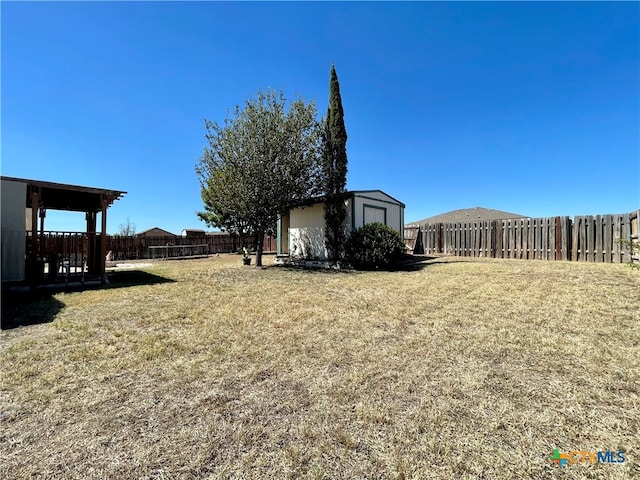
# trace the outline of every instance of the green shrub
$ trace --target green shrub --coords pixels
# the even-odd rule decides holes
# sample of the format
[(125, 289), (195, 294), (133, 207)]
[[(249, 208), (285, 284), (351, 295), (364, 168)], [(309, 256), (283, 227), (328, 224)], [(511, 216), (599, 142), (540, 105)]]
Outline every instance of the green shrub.
[(388, 266), (403, 255), (405, 246), (401, 236), (398, 232), (390, 227), (378, 222), (364, 225), (364, 226), (351, 232), (350, 236), (346, 243), (345, 248), (346, 258), (353, 267), (357, 269), (374, 269)]

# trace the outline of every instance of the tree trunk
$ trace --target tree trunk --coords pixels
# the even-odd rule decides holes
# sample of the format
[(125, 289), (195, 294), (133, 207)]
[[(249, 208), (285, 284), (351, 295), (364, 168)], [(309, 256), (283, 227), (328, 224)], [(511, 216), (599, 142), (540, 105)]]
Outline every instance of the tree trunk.
[(240, 245), (235, 249), (234, 253), (236, 253), (245, 246), (244, 237), (244, 233), (243, 229), (240, 229), (238, 233), (239, 235), (239, 239)]
[(258, 231), (256, 234), (256, 266), (261, 267), (262, 265), (263, 242), (264, 236), (265, 234), (263, 230), (262, 231)]

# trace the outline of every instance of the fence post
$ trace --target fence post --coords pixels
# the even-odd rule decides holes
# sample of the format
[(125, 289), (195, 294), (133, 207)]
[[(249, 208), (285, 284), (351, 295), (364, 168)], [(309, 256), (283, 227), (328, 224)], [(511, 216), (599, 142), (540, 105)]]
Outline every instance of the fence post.
[(594, 250), (595, 256), (594, 260), (601, 263), (603, 261), (603, 257), (602, 228), (602, 220), (600, 215), (596, 215), (594, 218), (595, 240)]
[(561, 260), (567, 261), (569, 259), (570, 241), (570, 221), (569, 217), (565, 216), (561, 220)]
[[(631, 224), (631, 214), (626, 214), (622, 215), (622, 228), (621, 237), (630, 242), (632, 241)], [(624, 257), (623, 260), (625, 263), (632, 262), (632, 251), (630, 243), (627, 247), (626, 244), (623, 253)]]
[(638, 248), (638, 244), (640, 241), (640, 209), (635, 212), (631, 213), (629, 218), (630, 224), (630, 241), (633, 246), (634, 242), (636, 246), (636, 252), (635, 256), (631, 251), (631, 263), (637, 262), (640, 263), (640, 249)]

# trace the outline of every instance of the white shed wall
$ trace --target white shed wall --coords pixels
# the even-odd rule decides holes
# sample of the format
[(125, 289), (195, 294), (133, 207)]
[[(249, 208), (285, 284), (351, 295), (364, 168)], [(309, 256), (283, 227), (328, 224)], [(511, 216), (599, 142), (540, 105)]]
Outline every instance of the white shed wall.
[(364, 224), (374, 221), (380, 221), (393, 228), (403, 234), (404, 228), (404, 208), (396, 201), (381, 192), (366, 192), (356, 194), (354, 198), (354, 211), (355, 219), (354, 228), (361, 228)]
[(295, 208), (290, 211), (289, 240), (289, 252), (291, 256), (313, 259), (326, 259), (327, 253), (324, 244), (325, 237), (324, 230), (325, 225), (324, 220), (324, 207), (322, 203), (318, 203), (311, 206)]
[(26, 205), (26, 184), (21, 182), (14, 182), (2, 179), (1, 188), (1, 281), (20, 281), (25, 280), (26, 227), (25, 209)]
[[(279, 253), (309, 259), (326, 260), (324, 207), (324, 203), (317, 203), (310, 206), (293, 208), (279, 220), (279, 236), (288, 240), (288, 244), (281, 241)], [(354, 192), (354, 197), (347, 200), (345, 205), (347, 214), (344, 224), (348, 236), (353, 228), (361, 228), (366, 223), (380, 221), (397, 230), (403, 237), (404, 229), (404, 207), (398, 201), (379, 191)]]

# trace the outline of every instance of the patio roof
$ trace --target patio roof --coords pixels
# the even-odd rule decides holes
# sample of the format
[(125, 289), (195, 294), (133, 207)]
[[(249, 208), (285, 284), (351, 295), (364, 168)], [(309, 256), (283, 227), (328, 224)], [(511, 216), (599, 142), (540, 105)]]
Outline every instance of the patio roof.
[[(107, 208), (128, 192), (122, 191), (74, 185), (64, 184), (27, 179), (1, 176), (2, 180), (25, 183), (29, 186), (38, 187), (40, 191), (39, 199), (40, 201), (40, 206), (46, 209), (70, 211), (91, 212), (100, 212), (102, 208), (102, 199), (104, 198), (107, 202)], [(27, 190), (26, 207), (31, 207), (31, 198)]]

